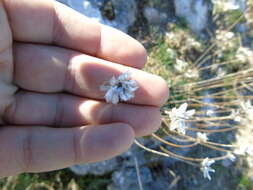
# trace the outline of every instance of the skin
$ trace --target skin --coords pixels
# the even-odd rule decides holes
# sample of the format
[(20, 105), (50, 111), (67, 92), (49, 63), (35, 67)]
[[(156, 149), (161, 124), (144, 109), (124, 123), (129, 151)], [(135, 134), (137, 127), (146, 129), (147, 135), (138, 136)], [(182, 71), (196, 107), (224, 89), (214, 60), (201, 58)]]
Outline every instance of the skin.
[[(147, 55), (145, 50), (141, 44), (127, 35), (115, 29), (100, 24), (53, 0), (0, 0), (0, 125), (0, 178), (25, 172), (40, 172), (54, 170), (67, 167), (76, 164), (95, 162), (111, 158), (127, 150), (133, 142), (135, 137), (144, 136), (156, 131), (160, 125), (161, 119), (159, 109), (165, 102), (168, 96), (168, 88), (165, 81), (159, 77), (139, 70), (145, 65)], [(128, 102), (112, 105), (104, 102), (104, 93), (99, 90), (100, 86), (114, 75), (117, 76), (126, 71), (130, 71), (132, 77), (140, 86), (134, 98)]]

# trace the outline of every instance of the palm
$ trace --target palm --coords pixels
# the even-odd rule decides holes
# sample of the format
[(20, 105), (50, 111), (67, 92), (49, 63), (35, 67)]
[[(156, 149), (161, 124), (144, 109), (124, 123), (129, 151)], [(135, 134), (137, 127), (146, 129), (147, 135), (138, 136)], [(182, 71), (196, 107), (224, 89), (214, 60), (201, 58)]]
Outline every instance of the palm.
[[(27, 0), (5, 0), (4, 5), (0, 5), (0, 102), (0, 111), (2, 128), (0, 132), (0, 176), (13, 175), (22, 172), (35, 172), (51, 170), (65, 167), (78, 163), (92, 162), (110, 158), (126, 150), (131, 144), (135, 136), (141, 136), (149, 134), (159, 126), (160, 120), (159, 108), (167, 97), (167, 88), (165, 82), (158, 77), (151, 75), (139, 70), (145, 63), (145, 52), (141, 45), (126, 35), (118, 31), (91, 21), (66, 7), (50, 0), (33, 1)], [(100, 85), (115, 75), (126, 71), (130, 71), (134, 79), (139, 83), (140, 87), (137, 92), (135, 98), (126, 103), (115, 106), (103, 102), (104, 93), (99, 90)]]

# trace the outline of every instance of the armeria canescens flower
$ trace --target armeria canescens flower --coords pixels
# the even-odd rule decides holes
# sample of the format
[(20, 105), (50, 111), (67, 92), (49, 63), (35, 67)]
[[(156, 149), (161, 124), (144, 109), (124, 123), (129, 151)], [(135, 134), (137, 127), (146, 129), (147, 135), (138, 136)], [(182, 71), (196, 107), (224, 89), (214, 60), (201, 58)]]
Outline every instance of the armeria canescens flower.
[(232, 153), (228, 153), (228, 155), (227, 155), (229, 160), (233, 162), (236, 160), (236, 156)]
[(253, 147), (249, 144), (245, 142), (240, 143), (240, 146), (235, 149), (234, 153), (237, 155), (241, 155), (243, 156), (248, 155), (253, 156)]
[(169, 115), (171, 122), (170, 126), (170, 130), (174, 131), (178, 131), (179, 133), (184, 134), (186, 133), (186, 128), (187, 128), (185, 120), (189, 119), (191, 117), (195, 114), (195, 109), (187, 111), (188, 104), (187, 103), (183, 103), (179, 108), (175, 108), (175, 107), (170, 111), (166, 111), (165, 113)]
[(208, 141), (208, 138), (206, 133), (197, 132), (197, 139), (202, 142), (204, 142)]
[(250, 100), (249, 100), (245, 102), (241, 102), (241, 106), (247, 115), (247, 118), (252, 121), (253, 121), (253, 107)]
[(215, 164), (215, 161), (208, 158), (206, 158), (202, 161), (201, 165), (201, 169), (203, 173), (204, 178), (209, 178), (207, 179), (211, 180), (211, 176), (210, 176), (209, 172), (213, 172), (214, 174), (215, 170), (210, 167), (214, 162)]
[(130, 73), (128, 72), (126, 72), (122, 74), (117, 78), (114, 76), (111, 78), (109, 82), (107, 82), (99, 88), (103, 91), (106, 91), (105, 98), (106, 102), (114, 104), (116, 104), (120, 101), (127, 101), (135, 96), (135, 94), (134, 92), (139, 88), (137, 82), (133, 80), (130, 77)]

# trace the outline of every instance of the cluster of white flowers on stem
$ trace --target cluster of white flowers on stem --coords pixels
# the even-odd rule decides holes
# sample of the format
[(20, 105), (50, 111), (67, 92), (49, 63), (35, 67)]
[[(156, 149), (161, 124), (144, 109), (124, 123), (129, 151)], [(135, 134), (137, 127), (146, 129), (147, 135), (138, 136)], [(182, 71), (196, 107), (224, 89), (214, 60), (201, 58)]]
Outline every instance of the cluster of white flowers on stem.
[(126, 72), (122, 74), (117, 78), (114, 76), (111, 78), (109, 82), (107, 82), (99, 88), (103, 91), (106, 91), (105, 98), (106, 102), (114, 104), (118, 104), (120, 100), (121, 101), (127, 101), (135, 97), (135, 93), (134, 93), (139, 87), (136, 81), (132, 80), (130, 77), (130, 72)]

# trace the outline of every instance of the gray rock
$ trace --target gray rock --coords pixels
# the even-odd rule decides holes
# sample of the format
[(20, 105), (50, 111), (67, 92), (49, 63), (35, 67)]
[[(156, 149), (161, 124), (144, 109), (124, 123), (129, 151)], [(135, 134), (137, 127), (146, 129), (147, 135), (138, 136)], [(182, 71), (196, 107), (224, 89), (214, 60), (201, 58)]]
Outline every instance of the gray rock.
[(85, 175), (89, 174), (98, 175), (103, 175), (107, 173), (111, 172), (115, 170), (119, 167), (120, 164), (117, 158), (113, 158), (113, 159), (100, 162), (96, 163), (87, 164), (83, 165), (76, 165), (69, 168), (71, 171), (78, 175)]
[(177, 16), (185, 18), (192, 30), (197, 33), (201, 32), (203, 29), (207, 27), (209, 18), (209, 3), (205, 0), (174, 0), (176, 14)]
[(108, 1), (102, 0), (58, 0), (61, 2), (71, 7), (77, 11), (87, 16), (96, 20), (101, 23), (114, 27), (125, 32), (127, 32), (129, 26), (131, 26), (135, 21), (136, 17), (135, 17), (137, 9), (136, 2), (135, 0), (130, 0), (126, 1), (122, 0), (112, 0), (110, 1), (113, 7), (113, 9), (115, 16), (113, 19), (109, 19), (103, 16), (104, 15), (100, 12), (101, 8), (104, 8), (105, 2), (109, 2)]
[(167, 17), (166, 13), (160, 12), (159, 11), (159, 10), (152, 7), (145, 7), (144, 10), (144, 15), (147, 20), (149, 23), (150, 24), (158, 24), (165, 23), (167, 19)]

